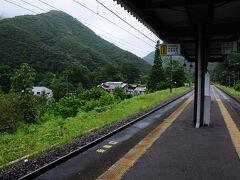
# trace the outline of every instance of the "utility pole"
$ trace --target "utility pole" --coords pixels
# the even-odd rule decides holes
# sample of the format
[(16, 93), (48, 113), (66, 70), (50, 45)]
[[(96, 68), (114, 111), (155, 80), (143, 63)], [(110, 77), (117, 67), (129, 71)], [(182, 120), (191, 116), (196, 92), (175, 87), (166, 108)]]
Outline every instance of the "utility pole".
[(234, 80), (234, 84), (232, 85), (235, 85), (235, 71), (233, 75)]
[(172, 56), (170, 54), (170, 93), (172, 93)]
[(69, 92), (68, 88), (69, 90), (68, 81), (68, 75), (67, 73), (66, 78), (67, 88), (67, 97), (69, 97), (69, 93), (68, 92)]
[(230, 86), (230, 72), (229, 74), (229, 88)]

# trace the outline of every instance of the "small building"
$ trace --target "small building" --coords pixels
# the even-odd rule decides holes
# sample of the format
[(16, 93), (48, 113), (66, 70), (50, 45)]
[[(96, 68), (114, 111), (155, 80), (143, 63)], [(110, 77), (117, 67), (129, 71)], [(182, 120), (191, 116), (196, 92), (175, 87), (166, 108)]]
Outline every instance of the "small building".
[(47, 95), (49, 100), (51, 100), (53, 96), (53, 94), (52, 90), (45, 87), (33, 87), (32, 91), (34, 95), (39, 96), (46, 94)]
[(105, 82), (107, 83), (102, 83), (102, 84), (97, 86), (97, 87), (101, 87), (104, 91), (111, 93), (113, 93), (115, 87), (120, 87), (128, 94), (130, 94), (134, 96), (144, 94), (147, 88), (145, 87), (136, 87), (138, 86), (134, 84), (130, 84), (121, 82)]
[(97, 86), (100, 87), (105, 91), (110, 93), (114, 93), (113, 92), (116, 86), (117, 87), (121, 87), (127, 94), (128, 88), (128, 83), (118, 82), (105, 82), (107, 83), (103, 83), (100, 85)]
[(136, 89), (137, 85), (133, 84), (128, 84), (128, 90), (125, 92), (128, 94), (134, 95), (134, 90)]
[(145, 87), (136, 87), (134, 91), (134, 96), (138, 95), (145, 94), (145, 91), (148, 89)]

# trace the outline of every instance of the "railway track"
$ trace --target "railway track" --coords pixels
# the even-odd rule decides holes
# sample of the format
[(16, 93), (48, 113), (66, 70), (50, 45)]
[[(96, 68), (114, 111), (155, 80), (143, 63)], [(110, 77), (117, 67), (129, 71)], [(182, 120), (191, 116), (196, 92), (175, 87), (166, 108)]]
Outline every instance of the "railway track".
[(129, 121), (125, 121), (123, 124), (119, 123), (120, 125), (107, 133), (106, 133), (86, 144), (85, 145), (78, 148), (65, 155), (58, 158), (48, 163), (44, 163), (44, 165), (30, 172), (26, 169), (27, 170), (21, 169), (26, 173), (22, 172), (23, 175), (16, 177), (16, 179), (33, 179), (47, 172), (55, 167), (80, 154), (84, 152), (102, 142), (110, 137), (132, 125), (155, 112), (159, 110), (172, 103), (173, 103), (189, 93), (192, 92), (192, 88), (191, 90), (185, 92), (179, 95), (173, 97), (164, 101), (159, 104), (148, 109), (140, 113), (139, 112), (136, 118), (136, 116), (131, 119), (131, 117)]
[(223, 92), (233, 99), (240, 104), (240, 98), (237, 97), (233, 95), (227, 91), (219, 87), (215, 86), (216, 87)]
[(240, 98), (237, 97), (233, 95), (227, 91), (221, 88), (215, 86), (216, 90), (218, 90), (218, 93), (223, 93), (222, 97), (223, 96), (225, 96), (222, 100), (226, 107), (229, 112), (233, 118), (235, 122), (236, 126), (237, 124), (238, 129), (240, 129), (240, 118), (239, 120), (240, 114)]

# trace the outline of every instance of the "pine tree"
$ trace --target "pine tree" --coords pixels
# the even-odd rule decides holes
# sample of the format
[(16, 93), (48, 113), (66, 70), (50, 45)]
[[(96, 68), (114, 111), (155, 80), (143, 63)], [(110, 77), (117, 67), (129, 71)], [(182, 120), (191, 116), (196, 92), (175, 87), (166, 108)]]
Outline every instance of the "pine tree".
[(166, 88), (167, 87), (166, 80), (166, 76), (163, 70), (162, 61), (160, 54), (160, 41), (158, 40), (156, 44), (156, 47), (154, 61), (154, 66), (153, 64), (150, 76), (147, 86), (148, 90), (153, 91), (154, 91)]
[(16, 69), (14, 74), (12, 75), (11, 80), (12, 81), (11, 86), (11, 91), (13, 92), (25, 94), (31, 93), (32, 89), (33, 88), (36, 75), (36, 73), (35, 69), (31, 68), (27, 63), (23, 63), (20, 67), (20, 69)]

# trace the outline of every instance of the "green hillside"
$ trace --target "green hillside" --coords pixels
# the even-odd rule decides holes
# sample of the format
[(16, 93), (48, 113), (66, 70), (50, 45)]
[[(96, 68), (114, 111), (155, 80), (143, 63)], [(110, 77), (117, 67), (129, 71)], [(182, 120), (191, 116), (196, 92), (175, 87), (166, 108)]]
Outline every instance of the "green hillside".
[(0, 23), (0, 62), (8, 65), (14, 68), (19, 67), (20, 63), (26, 62), (28, 63), (37, 70), (41, 72), (45, 72), (49, 71), (53, 72), (62, 71), (64, 62), (68, 60), (68, 58), (59, 52), (55, 52), (52, 48), (47, 46), (27, 31), (20, 28), (12, 24), (4, 23)]
[(155, 51), (152, 52), (147, 55), (148, 56), (143, 57), (143, 59), (151, 65), (153, 65), (154, 58), (155, 54)]
[[(147, 55), (148, 56), (143, 57), (143, 59), (151, 65), (153, 65), (154, 58), (155, 54), (155, 51), (152, 52)], [(181, 64), (184, 64), (184, 58), (181, 56), (172, 56), (173, 61), (174, 60), (178, 60)], [(169, 58), (169, 56), (161, 56), (161, 57), (163, 61), (163, 65), (164, 67), (166, 62)], [(186, 60), (185, 62), (187, 65), (190, 64), (190, 62), (189, 64)]]
[(131, 53), (123, 50), (97, 36), (96, 34), (77, 20), (64, 12), (56, 11), (51, 11), (47, 13), (36, 15), (28, 15), (0, 20), (0, 63), (5, 64), (17, 69), (21, 63), (24, 62), (28, 63), (31, 67), (35, 68), (39, 74), (49, 72), (58, 73), (64, 70), (70, 64), (76, 63), (85, 66), (89, 72), (97, 72), (107, 65), (110, 65), (121, 68), (126, 63), (135, 63), (142, 75), (150, 72), (151, 66), (142, 59)]

